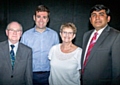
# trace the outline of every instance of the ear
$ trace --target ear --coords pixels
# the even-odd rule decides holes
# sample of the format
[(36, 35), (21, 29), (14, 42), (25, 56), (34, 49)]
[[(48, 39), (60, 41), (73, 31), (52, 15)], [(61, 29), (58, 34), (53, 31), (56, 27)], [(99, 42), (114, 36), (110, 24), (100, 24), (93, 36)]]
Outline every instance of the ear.
[(21, 35), (20, 35), (21, 37), (23, 32), (21, 30)]
[(6, 28), (6, 34), (8, 37), (8, 30)]
[(61, 37), (61, 32), (59, 33), (60, 35)]
[(49, 18), (48, 16), (47, 22), (49, 22)]
[(75, 33), (73, 36), (73, 40), (76, 36), (76, 35)]
[(35, 15), (33, 15), (33, 19), (35, 22)]
[(91, 16), (89, 19), (91, 23)]
[(110, 22), (111, 18), (112, 17), (108, 16), (108, 22)]

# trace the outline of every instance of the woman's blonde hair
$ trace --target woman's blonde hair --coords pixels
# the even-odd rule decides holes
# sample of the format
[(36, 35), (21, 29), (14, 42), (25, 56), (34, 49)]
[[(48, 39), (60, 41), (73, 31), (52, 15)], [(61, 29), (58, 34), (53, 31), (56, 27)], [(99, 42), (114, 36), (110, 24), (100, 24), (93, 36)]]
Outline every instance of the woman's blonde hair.
[(74, 34), (76, 34), (77, 30), (76, 26), (72, 23), (69, 22), (69, 23), (62, 24), (60, 28), (60, 32), (62, 32), (65, 27), (70, 28), (72, 29)]

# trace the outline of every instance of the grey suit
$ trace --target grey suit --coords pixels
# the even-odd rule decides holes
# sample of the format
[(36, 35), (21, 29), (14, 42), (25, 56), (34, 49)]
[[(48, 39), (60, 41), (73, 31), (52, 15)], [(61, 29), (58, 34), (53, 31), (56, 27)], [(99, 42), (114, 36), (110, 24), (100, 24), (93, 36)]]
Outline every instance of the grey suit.
[[(84, 70), (84, 73), (82, 75), (82, 79), (83, 85), (120, 85), (120, 35), (119, 31), (118, 31), (114, 29), (109, 26), (107, 26), (103, 31), (99, 37), (96, 43), (93, 48), (89, 57), (88, 61)], [(90, 31), (86, 33), (85, 34), (83, 38), (83, 46), (82, 61), (81, 65), (83, 65), (83, 62), (85, 50), (90, 36), (93, 31), (92, 29), (91, 31)]]
[(31, 48), (30, 48), (26, 46), (21, 43), (19, 43), (16, 55), (15, 65), (14, 66), (14, 70), (12, 70), (11, 62), (10, 57), (9, 50), (9, 46), (8, 41), (3, 41), (5, 42), (1, 42), (0, 45), (0, 85), (32, 85), (32, 52)]

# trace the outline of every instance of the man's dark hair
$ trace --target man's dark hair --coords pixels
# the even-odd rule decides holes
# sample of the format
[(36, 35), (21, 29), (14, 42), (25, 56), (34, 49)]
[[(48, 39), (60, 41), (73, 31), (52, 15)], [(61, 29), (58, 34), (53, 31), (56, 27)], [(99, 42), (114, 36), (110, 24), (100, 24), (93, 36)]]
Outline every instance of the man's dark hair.
[(105, 11), (108, 17), (109, 15), (110, 17), (110, 9), (107, 7), (101, 4), (96, 4), (98, 5), (93, 6), (90, 11), (90, 15), (91, 17), (91, 13), (94, 11), (96, 11), (105, 10)]
[(35, 16), (36, 14), (36, 12), (47, 12), (48, 14), (48, 18), (50, 14), (49, 8), (48, 10), (48, 7), (47, 7), (43, 5), (39, 5), (39, 7), (38, 5), (35, 11)]

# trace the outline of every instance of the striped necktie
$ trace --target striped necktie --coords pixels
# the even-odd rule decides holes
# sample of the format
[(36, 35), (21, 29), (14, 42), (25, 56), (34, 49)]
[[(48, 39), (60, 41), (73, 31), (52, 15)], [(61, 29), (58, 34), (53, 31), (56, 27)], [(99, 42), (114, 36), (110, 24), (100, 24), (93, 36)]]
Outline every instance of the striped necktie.
[(98, 33), (96, 32), (95, 31), (94, 35), (91, 40), (87, 51), (85, 59), (83, 64), (82, 73), (84, 72), (84, 69), (88, 60), (90, 53), (96, 41), (96, 40)]
[(14, 45), (10, 45), (11, 47), (10, 55), (12, 67), (12, 70), (14, 68), (15, 56), (13, 48), (16, 47)]

